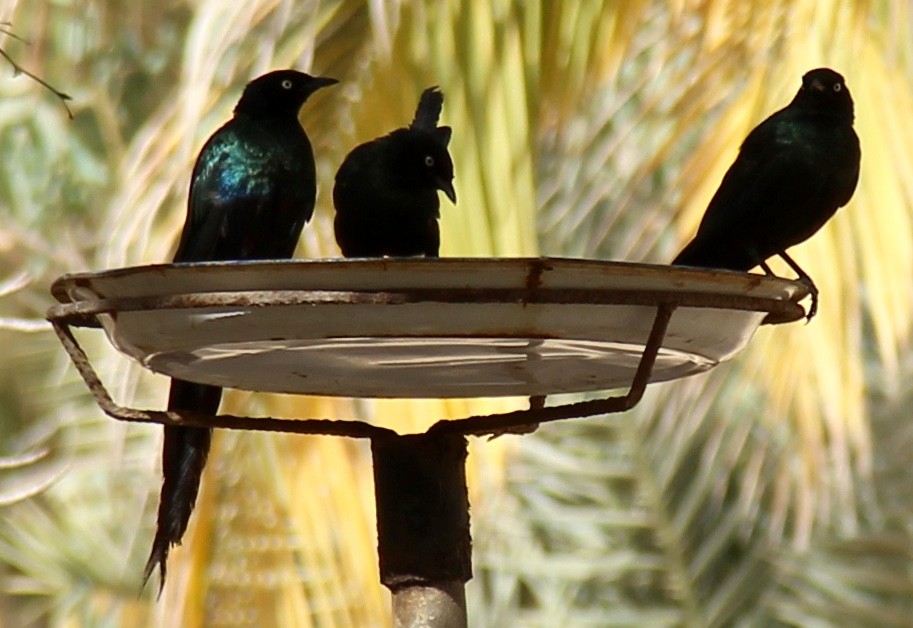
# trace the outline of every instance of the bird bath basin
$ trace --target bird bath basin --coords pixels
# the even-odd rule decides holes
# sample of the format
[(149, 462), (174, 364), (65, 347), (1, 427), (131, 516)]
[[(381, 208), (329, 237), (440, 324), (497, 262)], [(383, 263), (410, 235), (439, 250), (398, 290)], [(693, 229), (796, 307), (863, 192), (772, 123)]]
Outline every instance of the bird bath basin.
[(665, 381), (705, 371), (739, 352), (771, 311), (781, 321), (802, 316), (794, 302), (805, 295), (802, 284), (763, 276), (602, 261), (536, 258), (480, 259), (393, 259), (253, 262), (156, 265), (63, 276), (51, 288), (64, 308), (93, 313), (114, 346), (155, 372), (196, 382), (257, 391), (361, 397), (464, 397), (537, 395), (604, 390), (628, 386), (639, 363), (660, 301), (677, 303), (652, 370), (650, 382)]

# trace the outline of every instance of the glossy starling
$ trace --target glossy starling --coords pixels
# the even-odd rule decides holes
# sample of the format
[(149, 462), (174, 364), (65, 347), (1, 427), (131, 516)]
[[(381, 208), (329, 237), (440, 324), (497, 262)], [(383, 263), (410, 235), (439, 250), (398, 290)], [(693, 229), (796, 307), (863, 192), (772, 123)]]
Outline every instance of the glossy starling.
[[(299, 110), (311, 94), (322, 87), (336, 83), (336, 79), (316, 77), (292, 70), (279, 70), (258, 77), (246, 86), (230, 120), (211, 136), (199, 154), (192, 173), (187, 216), (174, 261), (187, 262), (291, 258), (302, 229), (313, 213), (316, 190), (315, 162), (311, 145), (298, 119)], [(160, 569), (162, 588), (165, 582), (167, 557), (171, 546), (180, 544), (194, 506), (211, 441), (211, 428), (164, 426), (163, 477), (155, 538), (144, 573), (144, 584), (157, 564)], [(214, 416), (220, 404), (221, 388), (173, 379), (167, 408)]]
[(694, 239), (686, 245), (672, 264), (746, 271), (759, 264), (767, 275), (774, 275), (765, 260), (777, 254), (809, 285), (812, 295), (812, 305), (806, 317), (810, 320), (817, 311), (818, 291), (811, 279), (786, 252), (788, 248), (809, 238), (852, 197), (858, 181), (861, 155), (859, 140), (853, 128), (854, 114), (853, 102), (842, 76), (833, 70), (821, 67), (804, 74), (800, 89), (789, 105), (772, 115), (751, 131), (709, 205)]
[(456, 204), (456, 194), (452, 184), (453, 164), (447, 148), (451, 137), (451, 128), (437, 126), (443, 103), (443, 95), (435, 86), (423, 92), (413, 121), (409, 127), (398, 129), (385, 136), (358, 146), (349, 153), (337, 172), (333, 194), (336, 211), (334, 226), (337, 241), (345, 257), (417, 256), (438, 257), (440, 242), (438, 189)]

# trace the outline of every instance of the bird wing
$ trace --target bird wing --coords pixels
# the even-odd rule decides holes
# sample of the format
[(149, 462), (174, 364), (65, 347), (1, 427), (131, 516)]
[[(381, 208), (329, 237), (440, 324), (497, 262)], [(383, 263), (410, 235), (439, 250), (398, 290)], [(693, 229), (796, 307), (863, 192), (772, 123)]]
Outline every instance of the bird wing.
[(231, 159), (231, 150), (236, 141), (229, 122), (216, 132), (200, 151), (192, 172), (187, 215), (180, 240), (174, 258), (174, 262), (203, 261), (213, 261), (224, 223), (231, 217), (230, 206), (218, 191), (220, 172), (226, 168)]
[[(701, 222), (696, 240), (716, 243), (723, 247), (727, 241), (744, 245), (760, 261), (810, 235), (834, 212), (821, 211), (822, 198), (828, 186), (831, 169), (822, 165), (820, 150), (796, 137), (796, 128), (789, 120), (773, 116), (752, 131), (743, 143), (738, 157), (726, 173)], [(774, 238), (783, 245), (772, 251), (767, 238)], [(833, 204), (834, 211), (841, 205)]]
[(224, 127), (204, 147), (193, 170), (187, 218), (174, 261), (208, 261), (250, 259), (284, 258), (292, 255), (304, 224), (313, 214), (316, 176), (311, 163), (292, 170), (281, 159), (246, 138), (244, 142), (233, 129)]

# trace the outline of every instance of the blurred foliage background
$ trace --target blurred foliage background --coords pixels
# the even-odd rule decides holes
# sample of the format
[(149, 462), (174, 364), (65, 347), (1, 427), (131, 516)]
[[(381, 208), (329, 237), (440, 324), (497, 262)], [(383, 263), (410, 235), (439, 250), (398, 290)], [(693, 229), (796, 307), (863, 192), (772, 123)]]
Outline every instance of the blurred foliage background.
[[(320, 189), (316, 216), (303, 235), (299, 256), (336, 256), (329, 191), (336, 166), (351, 147), (409, 122), (421, 89), (438, 83), (446, 94), (443, 120), (452, 126), (459, 206), (443, 205), (443, 255), (558, 255), (666, 263), (693, 230), (746, 132), (792, 97), (805, 70), (827, 64), (844, 74), (855, 100), (864, 161), (860, 186), (848, 207), (794, 255), (821, 287), (821, 312), (811, 324), (761, 329), (745, 354), (706, 375), (653, 387), (640, 407), (627, 414), (544, 426), (534, 435), (473, 443), (470, 458), (476, 574), (468, 589), (471, 624), (478, 626), (913, 625), (913, 542), (911, 284), (913, 257), (913, 17), (908, 0), (749, 2), (738, 0), (385, 1), (58, 0), (46, 2), (3, 0), (0, 15), (23, 40), (0, 38), (0, 46), (18, 62), (72, 96), (73, 121), (53, 95), (0, 63), (0, 339), (8, 354), (0, 367), (0, 618), (3, 626), (381, 626), (389, 624), (389, 597), (377, 583), (370, 461), (366, 444), (335, 439), (219, 432), (185, 546), (174, 553), (163, 599), (156, 605), (153, 586), (138, 594), (158, 497), (160, 429), (112, 422), (96, 408), (43, 319), (52, 279), (63, 273), (169, 260), (183, 219), (190, 168), (202, 143), (230, 114), (245, 82), (270, 68), (295, 67), (342, 80), (309, 102), (301, 116), (317, 152)], [(415, 431), (442, 417), (519, 407), (524, 400), (372, 402), (232, 393), (227, 410), (280, 416), (360, 416)], [(120, 358), (95, 334), (81, 336), (117, 399), (141, 407), (163, 407), (166, 383)]]

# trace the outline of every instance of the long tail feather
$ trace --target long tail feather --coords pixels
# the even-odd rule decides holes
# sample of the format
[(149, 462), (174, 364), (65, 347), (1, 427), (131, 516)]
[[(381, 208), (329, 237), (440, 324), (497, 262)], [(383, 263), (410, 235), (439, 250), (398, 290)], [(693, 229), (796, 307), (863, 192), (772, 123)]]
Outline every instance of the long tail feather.
[[(159, 595), (165, 583), (167, 558), (171, 547), (180, 543), (185, 532), (197, 497), (202, 474), (210, 448), (212, 430), (207, 428), (164, 426), (163, 466), (163, 481), (157, 518), (157, 527), (150, 555), (144, 570), (143, 581), (144, 587), (157, 564), (160, 572)], [(168, 410), (187, 410), (210, 415), (217, 413), (221, 397), (221, 389), (217, 387), (191, 383), (180, 380), (172, 380), (168, 406)]]
[(433, 131), (437, 128), (437, 124), (443, 107), (444, 95), (436, 85), (423, 91), (412, 123), (410, 127)]

